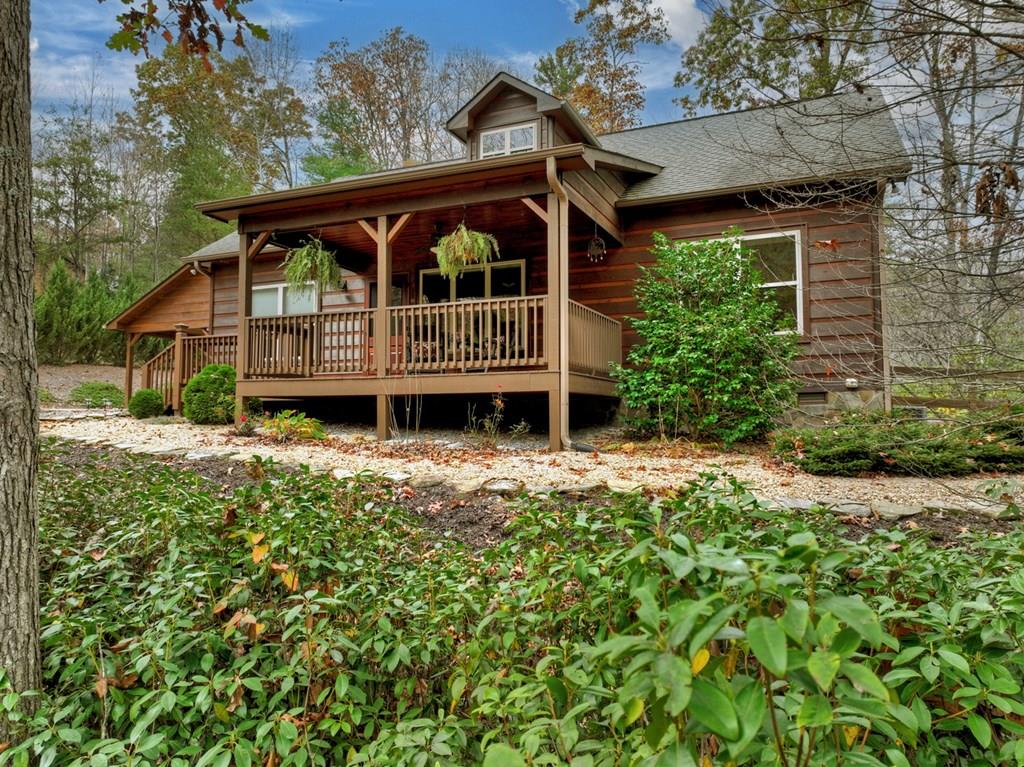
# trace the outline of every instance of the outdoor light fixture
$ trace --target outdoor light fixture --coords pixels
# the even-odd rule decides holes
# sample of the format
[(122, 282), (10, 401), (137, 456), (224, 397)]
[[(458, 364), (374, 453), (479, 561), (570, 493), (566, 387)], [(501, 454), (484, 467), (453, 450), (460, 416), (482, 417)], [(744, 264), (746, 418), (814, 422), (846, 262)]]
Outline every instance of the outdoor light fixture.
[(588, 243), (587, 254), (590, 261), (595, 263), (604, 262), (607, 252), (605, 241), (598, 234), (596, 222), (594, 228), (594, 235)]

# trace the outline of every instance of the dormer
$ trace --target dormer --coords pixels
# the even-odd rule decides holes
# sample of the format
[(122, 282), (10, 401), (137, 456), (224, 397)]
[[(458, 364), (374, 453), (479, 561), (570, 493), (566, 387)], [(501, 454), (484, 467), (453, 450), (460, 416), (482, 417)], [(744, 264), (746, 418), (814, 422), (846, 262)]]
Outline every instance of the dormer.
[(505, 72), (500, 72), (488, 83), (447, 122), (446, 128), (465, 143), (468, 160), (485, 159), (580, 142), (599, 148), (600, 142), (569, 104)]

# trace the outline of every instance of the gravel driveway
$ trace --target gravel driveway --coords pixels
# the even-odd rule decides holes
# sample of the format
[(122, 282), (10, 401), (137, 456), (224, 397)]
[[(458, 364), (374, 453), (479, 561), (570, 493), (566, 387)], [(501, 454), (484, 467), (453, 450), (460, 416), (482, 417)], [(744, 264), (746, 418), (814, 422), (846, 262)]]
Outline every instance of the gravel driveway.
[(43, 420), (41, 434), (93, 443), (102, 442), (146, 452), (230, 454), (241, 460), (256, 454), (288, 463), (304, 463), (317, 470), (346, 474), (369, 470), (380, 474), (393, 473), (399, 481), (445, 483), (460, 491), (471, 492), (489, 481), (505, 479), (525, 485), (527, 490), (576, 490), (605, 485), (614, 490), (630, 490), (642, 486), (657, 491), (676, 487), (706, 472), (735, 476), (760, 496), (814, 499), (845, 499), (864, 502), (887, 501), (899, 504), (919, 504), (931, 501), (955, 502), (980, 498), (978, 487), (984, 476), (941, 480), (909, 477), (879, 477), (857, 478), (817, 477), (777, 463), (766, 455), (618, 444), (610, 452), (549, 454), (542, 450), (540, 437), (530, 437), (515, 448), (484, 449), (459, 432), (433, 433), (426, 440), (377, 443), (368, 429), (331, 427), (331, 437), (323, 443), (276, 444), (263, 437), (237, 437), (229, 427), (196, 426), (188, 423), (163, 423), (120, 417), (78, 419), (75, 413), (63, 413), (64, 420)]

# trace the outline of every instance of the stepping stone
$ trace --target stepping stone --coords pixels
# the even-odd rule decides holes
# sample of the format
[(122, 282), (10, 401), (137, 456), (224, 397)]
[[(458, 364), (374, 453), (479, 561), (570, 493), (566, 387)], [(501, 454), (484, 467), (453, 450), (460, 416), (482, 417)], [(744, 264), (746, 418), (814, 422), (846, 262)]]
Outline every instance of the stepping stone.
[(475, 492), (481, 488), (483, 482), (479, 479), (464, 479), (451, 482), (452, 487), (456, 492), (464, 494)]
[(875, 501), (871, 504), (872, 511), (882, 518), (889, 520), (899, 519), (918, 515), (924, 511), (923, 507), (919, 505), (911, 505), (899, 504), (881, 500)]
[(828, 509), (837, 516), (868, 517), (872, 516), (871, 507), (867, 504), (862, 502), (846, 499), (824, 498), (820, 500), (819, 505)]
[(491, 479), (484, 483), (481, 489), (486, 492), (506, 496), (516, 495), (523, 490), (524, 485), (521, 481), (505, 478)]
[(413, 477), (408, 483), (412, 488), (422, 489), (436, 487), (442, 485), (444, 482), (443, 478), (437, 475), (429, 474), (421, 474)]
[(786, 497), (778, 497), (770, 500), (783, 507), (795, 511), (810, 511), (820, 505), (815, 501)]
[(963, 510), (980, 514), (995, 519), (1004, 519), (1008, 520), (1018, 518), (1019, 514), (1010, 510), (1007, 504), (992, 502), (992, 503), (968, 501), (964, 503)]
[(964, 506), (941, 500), (927, 500), (922, 503), (923, 510), (930, 512), (937, 512), (941, 513), (946, 512), (956, 513), (964, 510)]
[(644, 484), (633, 481), (612, 479), (608, 481), (608, 488), (611, 492), (622, 493), (630, 493), (642, 490)]
[(405, 483), (413, 476), (409, 473), (398, 470), (390, 470), (392, 471), (385, 472), (380, 475), (382, 478), (396, 484)]
[(218, 453), (207, 451), (189, 451), (184, 456), (185, 460), (193, 461), (204, 460), (218, 457)]
[(581, 482), (578, 484), (567, 484), (557, 487), (556, 491), (562, 494), (569, 495), (584, 495), (602, 491), (607, 489), (607, 485), (602, 482)]
[(355, 473), (349, 470), (340, 468), (336, 468), (331, 471), (333, 478), (339, 481), (346, 481), (355, 477)]

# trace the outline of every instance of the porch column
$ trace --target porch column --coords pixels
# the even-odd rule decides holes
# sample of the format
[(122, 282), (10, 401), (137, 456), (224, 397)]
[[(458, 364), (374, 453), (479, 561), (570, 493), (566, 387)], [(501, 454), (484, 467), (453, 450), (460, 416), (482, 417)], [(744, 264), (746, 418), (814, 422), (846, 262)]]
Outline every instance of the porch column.
[(549, 391), (549, 451), (559, 451), (563, 449), (562, 436), (568, 433), (568, 370), (567, 366), (568, 346), (567, 308), (568, 292), (567, 276), (568, 240), (568, 202), (553, 191), (547, 195), (548, 224), (547, 229), (547, 290), (548, 296), (544, 326), (544, 341), (549, 370), (558, 373), (557, 382)]
[(133, 394), (134, 374), (134, 349), (136, 344), (141, 337), (141, 333), (128, 333), (126, 337), (125, 372), (124, 393), (125, 391), (125, 405), (127, 406)]
[[(236, 359), (236, 380), (243, 380), (248, 356), (248, 335), (246, 323), (247, 317), (251, 315), (252, 299), (252, 271), (250, 257), (250, 251), (253, 246), (253, 234), (239, 231), (238, 284), (238, 305)], [(235, 395), (235, 423), (239, 423), (247, 408), (247, 398)]]
[(182, 407), (182, 380), (184, 373), (184, 340), (187, 336), (188, 324), (178, 322), (175, 326), (175, 334), (173, 350), (173, 369), (171, 385), (171, 403), (173, 412), (177, 415), (181, 415)]
[[(378, 216), (376, 237), (377, 247), (377, 305), (374, 316), (374, 351), (376, 367), (376, 374), (383, 392), (385, 385), (383, 380), (387, 375), (390, 358), (390, 328), (387, 321), (387, 309), (389, 304), (391, 289), (391, 248), (388, 215)], [(378, 393), (376, 399), (376, 435), (378, 440), (387, 440), (391, 435), (391, 416), (392, 398), (385, 393)]]

